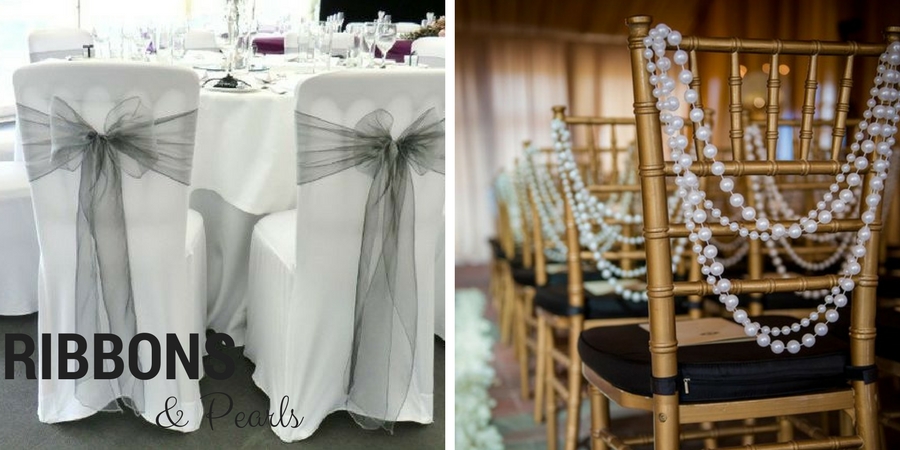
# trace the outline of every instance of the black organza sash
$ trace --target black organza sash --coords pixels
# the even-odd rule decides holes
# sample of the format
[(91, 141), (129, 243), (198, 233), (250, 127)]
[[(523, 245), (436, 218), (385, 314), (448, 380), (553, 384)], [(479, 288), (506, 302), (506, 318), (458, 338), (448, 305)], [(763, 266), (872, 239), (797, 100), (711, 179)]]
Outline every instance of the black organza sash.
[(358, 424), (367, 429), (382, 428), (391, 431), (405, 401), (411, 384), (416, 350), (418, 307), (415, 261), (415, 201), (411, 172), (423, 175), (430, 170), (444, 175), (444, 120), (431, 108), (417, 118), (396, 140), (391, 137), (393, 118), (387, 111), (379, 109), (365, 116), (352, 129), (299, 112), (295, 113), (298, 145), (298, 184), (308, 183), (354, 167), (372, 176), (366, 206), (357, 280), (352, 351), (348, 367), (348, 409)]
[(121, 339), (124, 347), (119, 354), (124, 362), (123, 374), (115, 379), (98, 379), (99, 367), (92, 367), (87, 376), (76, 380), (75, 396), (85, 407), (96, 410), (120, 410), (114, 399), (121, 398), (137, 414), (145, 412), (143, 383), (131, 374), (127, 346), (137, 332), (122, 188), (122, 173), (138, 179), (149, 171), (154, 171), (182, 184), (189, 185), (197, 110), (154, 119), (151, 110), (136, 97), (123, 100), (108, 112), (103, 130), (98, 132), (61, 98), (53, 97), (48, 114), (20, 104), (16, 107), (29, 180), (35, 181), (57, 170), (80, 171), (76, 225), (75, 331), (87, 339), (86, 360), (93, 363), (94, 333), (114, 333)]

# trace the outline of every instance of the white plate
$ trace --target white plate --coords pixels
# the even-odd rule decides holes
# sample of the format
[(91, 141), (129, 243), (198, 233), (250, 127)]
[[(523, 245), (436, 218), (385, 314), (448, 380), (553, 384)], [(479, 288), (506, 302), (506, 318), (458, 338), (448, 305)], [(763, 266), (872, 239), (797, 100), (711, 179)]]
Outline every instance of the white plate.
[(258, 92), (262, 89), (253, 86), (247, 87), (246, 86), (237, 88), (226, 88), (214, 87), (211, 82), (211, 85), (204, 87), (205, 90), (218, 92), (235, 93), (245, 93)]

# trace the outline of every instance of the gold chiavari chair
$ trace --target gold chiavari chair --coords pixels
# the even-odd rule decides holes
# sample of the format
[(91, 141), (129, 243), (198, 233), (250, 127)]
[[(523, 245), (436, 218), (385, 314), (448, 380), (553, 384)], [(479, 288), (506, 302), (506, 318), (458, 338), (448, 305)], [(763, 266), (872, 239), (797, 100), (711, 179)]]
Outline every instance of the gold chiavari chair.
[(503, 297), (509, 271), (509, 262), (516, 256), (516, 244), (511, 222), (509, 204), (512, 186), (512, 180), (509, 174), (503, 171), (494, 179), (494, 197), (497, 214), (495, 221), (495, 237), (489, 239), (492, 253), (491, 270), (489, 292), (492, 303), (496, 311), (501, 311), (501, 301)]
[[(806, 233), (868, 230), (860, 246), (867, 254), (848, 273), (860, 271), (850, 278), (833, 275), (784, 279), (705, 280), (697, 282), (674, 282), (669, 266), (670, 238), (692, 234), (690, 226), (670, 223), (665, 199), (666, 177), (676, 176), (676, 164), (665, 160), (660, 113), (647, 70), (654, 70), (645, 57), (679, 44), (689, 71), (686, 75), (699, 86), (698, 54), (712, 52), (730, 55), (730, 72), (721, 85), (728, 85), (730, 134), (735, 160), (715, 164), (701, 159), (689, 167), (698, 178), (716, 174), (729, 179), (734, 176), (835, 175), (842, 173), (842, 161), (837, 160), (842, 141), (836, 131), (829, 160), (808, 160), (820, 59), (833, 58), (841, 63), (834, 130), (845, 130), (856, 63), (859, 59), (874, 65), (885, 50), (884, 44), (870, 44), (725, 38), (681, 38), (679, 33), (667, 38), (668, 28), (654, 27), (652, 33), (665, 39), (658, 45), (651, 32), (651, 16), (633, 16), (628, 21), (639, 151), (650, 308), (650, 334), (634, 326), (599, 328), (583, 332), (578, 347), (585, 362), (583, 371), (591, 386), (593, 447), (625, 449), (638, 442), (653, 442), (656, 449), (677, 449), (681, 439), (732, 435), (777, 430), (779, 443), (748, 445), (744, 449), (881, 449), (877, 420), (878, 400), (875, 379), (875, 302), (881, 209), (867, 210), (853, 218), (804, 223)], [(755, 341), (686, 347), (677, 345), (674, 296), (726, 294), (764, 294), (830, 288), (841, 282), (841, 290), (851, 289), (849, 344), (829, 333), (816, 312), (805, 325), (817, 333), (804, 335), (802, 343), (790, 338), (796, 318), (772, 316), (761, 318), (737, 317)], [(740, 56), (744, 54), (769, 55), (771, 67), (779, 67), (779, 58), (785, 55), (808, 61), (800, 131), (801, 157), (799, 161), (777, 161), (775, 155), (781, 81), (777, 70), (770, 70), (767, 86), (766, 131), (766, 161), (746, 161), (740, 151), (742, 135)], [(805, 427), (811, 439), (793, 441), (793, 428), (779, 424), (704, 431), (682, 431), (681, 424), (783, 416), (836, 410), (846, 412), (853, 424), (842, 436), (825, 436), (821, 429)], [(622, 406), (652, 411), (654, 435), (648, 439), (621, 439), (610, 431), (607, 412), (609, 398)], [(863, 197), (876, 185), (876, 152), (863, 141), (863, 152), (852, 163), (862, 174)], [(758, 234), (783, 223), (762, 225), (751, 213), (743, 216), (749, 229)], [(728, 226), (706, 224), (697, 234), (728, 235), (735, 232)], [(833, 304), (846, 299), (834, 296), (832, 305), (821, 308), (828, 323), (837, 320)], [(697, 136), (709, 134), (698, 114), (692, 118)], [(890, 27), (885, 34), (887, 43), (897, 42), (900, 28)], [(891, 51), (900, 52), (900, 45), (891, 44)], [(886, 88), (888, 101), (896, 92)], [(875, 137), (871, 145), (880, 144), (883, 138)], [(645, 41), (655, 47), (646, 52)]]
[[(594, 253), (581, 245), (572, 203), (568, 199), (565, 203), (565, 218), (568, 276), (567, 286), (554, 287), (536, 287), (534, 304), (538, 320), (539, 363), (544, 365), (544, 403), (546, 410), (548, 449), (556, 450), (558, 441), (557, 397), (565, 406), (566, 416), (564, 438), (564, 449), (574, 450), (578, 443), (578, 432), (583, 389), (583, 379), (580, 372), (581, 360), (577, 350), (578, 337), (583, 329), (646, 322), (647, 302), (629, 300), (612, 290), (609, 285), (586, 288), (583, 267), (595, 263)], [(583, 178), (589, 191), (597, 195), (634, 195), (640, 187), (635, 183), (621, 183), (619, 161), (626, 157), (628, 148), (617, 142), (615, 129), (630, 127), (633, 131), (634, 121), (630, 119), (614, 118), (565, 116), (565, 107), (554, 107), (554, 117), (567, 125), (570, 129), (584, 127), (590, 153), (584, 154)], [(644, 260), (644, 251), (627, 239), (602, 253), (604, 259), (618, 262), (623, 270), (637, 269), (636, 263)], [(622, 237), (636, 236), (640, 224), (612, 217), (605, 223), (621, 227)], [(599, 129), (607, 128), (610, 142), (607, 147), (599, 144)], [(630, 289), (642, 289), (642, 282), (621, 280)], [(606, 162), (598, 156), (604, 153), (608, 153)], [(604, 166), (608, 168), (607, 174), (599, 175)], [(637, 211), (624, 210), (625, 215)]]
[[(513, 346), (514, 350), (518, 350), (512, 341), (514, 336), (517, 298), (520, 294), (516, 284), (516, 273), (533, 271), (533, 260), (532, 225), (527, 196), (527, 183), (522, 174), (522, 161), (517, 157), (515, 164), (514, 184), (516, 193), (514, 206), (519, 214), (519, 220), (521, 244), (517, 249), (516, 257), (510, 261), (503, 284), (504, 288), (500, 298), (499, 323), (501, 343)], [(522, 146), (526, 148), (531, 144), (527, 140)], [(516, 357), (522, 356), (516, 352)]]

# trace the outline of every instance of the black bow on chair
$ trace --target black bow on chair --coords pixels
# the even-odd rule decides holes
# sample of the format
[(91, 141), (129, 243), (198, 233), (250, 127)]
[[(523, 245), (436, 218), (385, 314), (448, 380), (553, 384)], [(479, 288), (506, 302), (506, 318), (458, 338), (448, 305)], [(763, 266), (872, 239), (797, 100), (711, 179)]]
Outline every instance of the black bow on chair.
[[(382, 427), (391, 432), (410, 387), (416, 350), (418, 307), (415, 262), (415, 205), (411, 170), (422, 176), (430, 170), (444, 175), (444, 119), (432, 108), (423, 113), (396, 139), (391, 137), (392, 114), (380, 109), (366, 115), (352, 129), (296, 111), (298, 154), (298, 184), (305, 184), (356, 167), (373, 177), (367, 199), (357, 279), (352, 354), (349, 362), (348, 409), (360, 426), (368, 429)], [(395, 317), (402, 329), (394, 330)]]
[(97, 379), (91, 375), (76, 380), (76, 397), (84, 406), (96, 410), (118, 410), (115, 399), (121, 397), (135, 413), (144, 413), (143, 383), (132, 375), (129, 366), (127, 347), (137, 331), (122, 188), (122, 173), (138, 179), (151, 170), (184, 185), (189, 185), (197, 114), (194, 110), (154, 120), (151, 110), (135, 96), (121, 101), (107, 114), (104, 130), (99, 132), (86, 122), (69, 104), (57, 97), (52, 97), (49, 115), (19, 103), (17, 109), (29, 179), (33, 182), (57, 170), (80, 171), (76, 228), (75, 331), (87, 340), (86, 359), (93, 362), (93, 334), (98, 333), (114, 333), (121, 339), (125, 348), (120, 354), (124, 364), (123, 374), (115, 380)]

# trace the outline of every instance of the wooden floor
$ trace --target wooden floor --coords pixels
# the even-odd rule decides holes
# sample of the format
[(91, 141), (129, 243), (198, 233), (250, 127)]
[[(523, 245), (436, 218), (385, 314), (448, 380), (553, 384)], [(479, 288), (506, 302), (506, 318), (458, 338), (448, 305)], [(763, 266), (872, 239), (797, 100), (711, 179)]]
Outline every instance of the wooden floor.
[[(532, 417), (534, 401), (521, 399), (519, 384), (519, 372), (518, 363), (513, 356), (512, 348), (499, 343), (495, 343), (494, 366), (497, 376), (494, 386), (490, 390), (490, 394), (496, 403), (493, 413), (493, 421), (503, 436), (506, 450), (536, 450), (546, 448), (546, 434), (544, 424), (535, 424)], [(649, 414), (638, 411), (625, 410), (614, 405), (611, 412), (613, 429), (622, 435), (649, 434), (652, 426)], [(487, 265), (456, 266), (456, 288), (477, 288), (487, 293), (489, 279), (489, 270)], [(890, 380), (884, 380), (879, 386), (881, 400), (887, 409), (900, 411), (900, 385)], [(584, 442), (589, 429), (589, 413), (588, 404), (586, 400), (582, 406), (581, 429), (581, 438)], [(900, 433), (888, 429), (886, 449), (900, 449)], [(489, 303), (484, 315), (496, 325), (496, 313)], [(703, 447), (699, 442), (684, 444), (684, 449), (698, 449)], [(723, 440), (722, 445), (740, 445), (739, 441), (731, 441)], [(760, 435), (760, 439), (771, 441), (775, 436)], [(566, 414), (562, 412), (559, 417), (561, 427)]]

